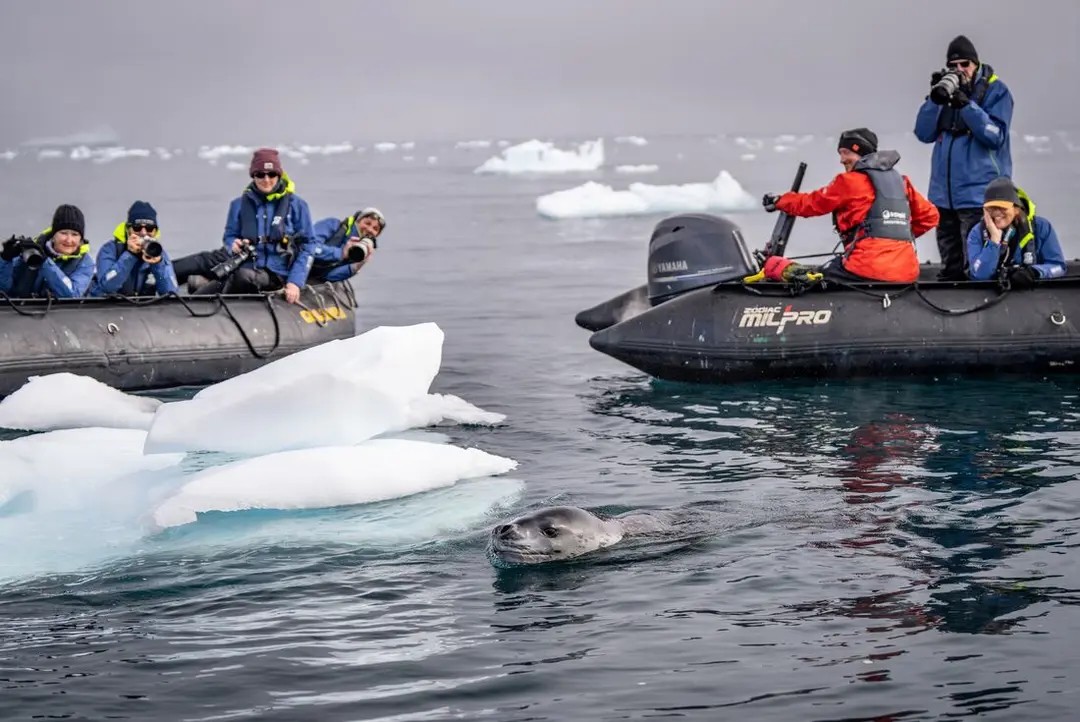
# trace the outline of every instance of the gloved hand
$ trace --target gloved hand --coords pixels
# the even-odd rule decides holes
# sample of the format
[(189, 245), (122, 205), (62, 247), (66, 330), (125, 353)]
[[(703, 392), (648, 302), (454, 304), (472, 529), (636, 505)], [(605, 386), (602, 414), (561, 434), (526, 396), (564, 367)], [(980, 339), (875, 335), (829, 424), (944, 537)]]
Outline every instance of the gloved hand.
[(768, 212), (775, 212), (777, 208), (776, 204), (782, 196), (774, 194), (765, 194), (763, 197), (762, 202), (764, 209)]
[(930, 85), (932, 87), (938, 83), (944, 75), (944, 72), (941, 70), (937, 70), (932, 73), (931, 77), (931, 81)]
[(955, 109), (960, 109), (968, 105), (970, 98), (963, 88), (957, 90), (955, 94), (949, 99), (949, 106)]
[(1015, 289), (1030, 289), (1035, 285), (1035, 281), (1040, 278), (1039, 273), (1029, 266), (1014, 266), (1009, 271), (1008, 276), (1011, 287)]
[(12, 261), (18, 256), (20, 251), (21, 239), (13, 235), (13, 236), (3, 242), (0, 252), (0, 258), (6, 261)]

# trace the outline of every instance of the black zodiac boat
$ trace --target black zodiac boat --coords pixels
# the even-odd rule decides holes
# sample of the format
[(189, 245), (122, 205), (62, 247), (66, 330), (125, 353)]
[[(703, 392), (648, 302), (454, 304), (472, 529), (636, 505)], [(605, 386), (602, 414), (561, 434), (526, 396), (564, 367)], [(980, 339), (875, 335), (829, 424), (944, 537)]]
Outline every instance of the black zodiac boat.
[(593, 348), (654, 377), (669, 380), (717, 383), (762, 379), (876, 376), (918, 376), (1013, 372), (1033, 374), (1076, 370), (1080, 351), (1080, 275), (1047, 280), (1026, 291), (1002, 289), (997, 282), (936, 282), (937, 265), (923, 265), (920, 281), (910, 284), (826, 282), (799, 286), (773, 282), (744, 283), (743, 279), (757, 273), (767, 255), (783, 255), (794, 218), (782, 214), (764, 253), (750, 254), (738, 226), (723, 217), (686, 213), (661, 220), (649, 240), (648, 282), (576, 315), (577, 325), (594, 332), (588, 341)]
[(11, 299), (4, 296), (0, 302), (0, 398), (14, 392), (32, 376), (64, 371), (89, 376), (123, 391), (147, 390), (214, 383), (251, 370), (282, 357), (330, 340), (354, 337), (356, 300), (348, 281), (303, 287), (299, 304), (290, 305), (277, 295), (255, 294), (147, 297), (141, 298)]

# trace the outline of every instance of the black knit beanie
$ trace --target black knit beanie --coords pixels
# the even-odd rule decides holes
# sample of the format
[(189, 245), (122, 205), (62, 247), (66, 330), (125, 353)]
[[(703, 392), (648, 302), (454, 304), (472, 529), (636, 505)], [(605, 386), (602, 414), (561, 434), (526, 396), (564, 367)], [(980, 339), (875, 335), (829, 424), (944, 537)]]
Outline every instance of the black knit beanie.
[(51, 234), (64, 230), (75, 231), (81, 235), (85, 235), (85, 221), (83, 213), (79, 208), (73, 205), (64, 204), (57, 207), (54, 213), (53, 220), (51, 226)]
[(946, 63), (959, 60), (970, 60), (977, 64), (979, 63), (978, 55), (974, 44), (965, 35), (959, 35), (951, 41), (948, 47), (947, 52)]
[(870, 130), (866, 128), (858, 128), (850, 130), (846, 130), (841, 133), (838, 145), (838, 150), (844, 148), (856, 153), (861, 156), (865, 156), (869, 154), (877, 151), (878, 137)]

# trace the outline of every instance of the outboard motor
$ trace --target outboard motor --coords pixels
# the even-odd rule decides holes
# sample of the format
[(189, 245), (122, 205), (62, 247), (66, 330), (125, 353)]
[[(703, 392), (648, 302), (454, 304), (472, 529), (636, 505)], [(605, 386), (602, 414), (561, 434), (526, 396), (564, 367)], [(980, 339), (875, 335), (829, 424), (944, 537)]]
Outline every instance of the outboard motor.
[(722, 217), (705, 214), (683, 214), (664, 219), (657, 224), (649, 241), (647, 290), (650, 304), (654, 306), (678, 295), (697, 288), (756, 274), (757, 268), (737, 225)]

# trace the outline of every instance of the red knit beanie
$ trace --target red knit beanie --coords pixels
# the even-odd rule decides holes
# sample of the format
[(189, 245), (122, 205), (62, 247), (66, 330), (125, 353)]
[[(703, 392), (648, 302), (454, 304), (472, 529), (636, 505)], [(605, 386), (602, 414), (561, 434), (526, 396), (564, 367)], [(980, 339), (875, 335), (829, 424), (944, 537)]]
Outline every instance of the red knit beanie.
[(257, 171), (272, 171), (280, 175), (282, 174), (282, 168), (278, 151), (272, 148), (259, 148), (254, 152), (249, 170), (249, 174), (253, 174)]

